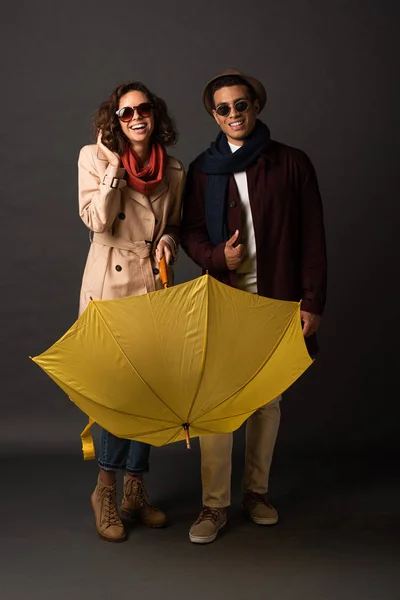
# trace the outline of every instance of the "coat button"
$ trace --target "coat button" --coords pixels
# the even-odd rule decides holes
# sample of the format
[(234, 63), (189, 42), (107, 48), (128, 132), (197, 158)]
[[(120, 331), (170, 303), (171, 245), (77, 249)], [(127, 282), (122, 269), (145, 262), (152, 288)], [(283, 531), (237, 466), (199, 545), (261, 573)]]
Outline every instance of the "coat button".
[(155, 268), (153, 268), (153, 274), (155, 275), (159, 274), (159, 269)]
[(159, 221), (158, 219), (155, 219), (155, 223), (156, 225), (160, 222)]
[(119, 265), (116, 265), (115, 268), (116, 271), (120, 272), (122, 269), (123, 268)]
[(120, 212), (118, 216), (119, 218), (119, 219), (123, 220), (127, 217), (126, 216), (122, 211), (121, 214)]
[(231, 201), (229, 205), (232, 209), (233, 208), (236, 206), (236, 201)]

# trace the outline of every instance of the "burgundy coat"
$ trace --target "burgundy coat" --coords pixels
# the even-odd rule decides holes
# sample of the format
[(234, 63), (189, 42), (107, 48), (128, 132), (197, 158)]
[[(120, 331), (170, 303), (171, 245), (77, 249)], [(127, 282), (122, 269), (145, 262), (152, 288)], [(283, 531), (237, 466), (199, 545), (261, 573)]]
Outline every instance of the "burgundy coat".
[[(256, 163), (247, 169), (248, 188), (256, 241), (258, 293), (263, 296), (282, 300), (297, 301), (302, 300), (301, 309), (322, 315), (326, 298), (327, 265), (322, 203), (315, 171), (310, 160), (304, 152), (274, 141), (268, 151), (261, 154)], [(236, 288), (236, 272), (227, 269), (224, 253), (225, 242), (214, 247), (208, 236), (205, 215), (205, 191), (208, 176), (197, 169), (194, 161), (189, 168), (183, 202), (183, 219), (181, 229), (181, 244), (188, 256), (204, 270), (217, 279)], [(239, 195), (234, 176), (231, 174), (228, 189), (227, 222), (230, 235), (237, 229), (241, 231), (241, 209)], [(310, 354), (316, 353), (317, 345), (315, 335), (306, 339)]]

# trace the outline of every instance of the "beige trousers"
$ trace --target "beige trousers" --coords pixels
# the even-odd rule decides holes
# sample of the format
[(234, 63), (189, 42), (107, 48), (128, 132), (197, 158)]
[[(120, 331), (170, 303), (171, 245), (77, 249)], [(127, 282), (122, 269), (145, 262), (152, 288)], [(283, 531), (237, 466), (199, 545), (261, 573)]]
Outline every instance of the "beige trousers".
[[(262, 495), (268, 491), (268, 482), (273, 453), (280, 422), (280, 396), (265, 406), (259, 409), (248, 418), (246, 425), (246, 439), (245, 466), (243, 482), (243, 491), (251, 490)], [(222, 508), (230, 505), (231, 493), (231, 462), (233, 439), (233, 433), (228, 434), (217, 434), (200, 437), (201, 459), (201, 469), (203, 496), (203, 505), (215, 508)]]

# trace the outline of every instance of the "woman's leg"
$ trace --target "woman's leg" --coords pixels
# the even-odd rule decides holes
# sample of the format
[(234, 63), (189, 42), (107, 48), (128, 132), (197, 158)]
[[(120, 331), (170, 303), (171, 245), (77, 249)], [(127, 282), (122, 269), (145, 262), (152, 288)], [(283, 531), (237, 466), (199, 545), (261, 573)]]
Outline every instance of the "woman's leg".
[(102, 428), (101, 433), (100, 449), (98, 461), (100, 469), (100, 479), (107, 485), (112, 485), (115, 481), (115, 470), (125, 470), (128, 460), (130, 449), (131, 441), (127, 439), (119, 438), (116, 436), (103, 429)]
[(98, 460), (100, 471), (97, 484), (91, 498), (92, 507), (95, 515), (97, 532), (104, 540), (118, 542), (124, 540), (126, 536), (124, 528), (119, 516), (117, 508), (115, 471), (119, 469), (124, 469), (126, 465), (130, 444), (130, 440), (119, 438), (103, 429), (101, 433), (100, 451)]
[(135, 441), (129, 441), (129, 448), (127, 454), (127, 458), (125, 467), (126, 471), (130, 476), (137, 477), (142, 479), (144, 474), (148, 473), (149, 469), (149, 457), (151, 449), (150, 445), (146, 443)]
[(149, 471), (149, 457), (151, 446), (142, 442), (131, 441), (126, 466), (126, 474), (124, 478), (124, 496), (122, 501), (121, 510), (122, 516), (128, 519), (139, 519), (148, 526), (153, 527), (163, 527), (166, 523), (166, 515), (159, 509), (151, 505), (148, 498), (143, 482), (143, 475)]

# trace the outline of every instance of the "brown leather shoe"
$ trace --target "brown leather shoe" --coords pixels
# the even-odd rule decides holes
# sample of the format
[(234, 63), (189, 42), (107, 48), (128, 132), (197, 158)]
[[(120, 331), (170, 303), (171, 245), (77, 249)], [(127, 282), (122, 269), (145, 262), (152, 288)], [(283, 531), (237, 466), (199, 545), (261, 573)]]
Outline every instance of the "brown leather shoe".
[(225, 508), (213, 508), (204, 506), (200, 513), (198, 518), (191, 527), (189, 533), (189, 538), (192, 543), (201, 544), (207, 544), (213, 542), (216, 538), (220, 529), (226, 525), (227, 521), (227, 513)]
[(124, 476), (124, 494), (120, 511), (123, 518), (131, 520), (138, 519), (144, 524), (149, 527), (158, 528), (166, 526), (167, 519), (164, 512), (150, 504), (143, 482), (139, 479), (134, 479), (126, 475)]
[(118, 513), (116, 501), (116, 484), (109, 486), (104, 485), (99, 475), (97, 485), (91, 497), (91, 504), (95, 517), (97, 534), (104, 540), (112, 542), (120, 542), (126, 540), (126, 534)]
[(272, 525), (277, 523), (278, 519), (278, 514), (276, 510), (268, 501), (266, 495), (259, 494), (249, 490), (244, 495), (242, 503), (242, 507), (252, 520), (255, 523), (259, 525)]

